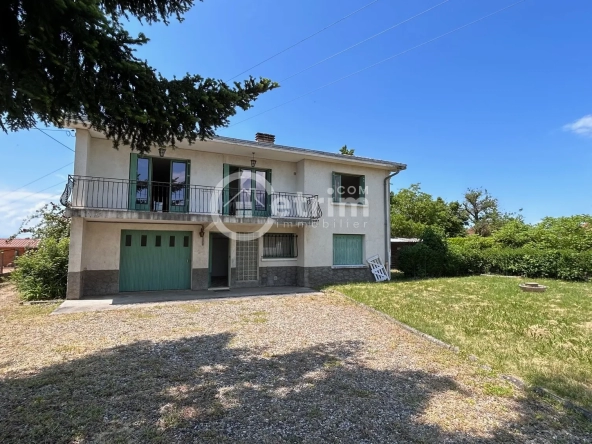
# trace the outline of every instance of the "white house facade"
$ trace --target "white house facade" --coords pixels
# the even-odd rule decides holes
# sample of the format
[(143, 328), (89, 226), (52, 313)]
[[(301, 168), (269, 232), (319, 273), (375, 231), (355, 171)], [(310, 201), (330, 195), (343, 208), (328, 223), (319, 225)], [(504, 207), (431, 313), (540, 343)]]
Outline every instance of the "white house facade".
[(390, 257), (389, 214), (389, 178), (407, 167), (399, 163), (276, 145), (273, 136), (258, 133), (255, 142), (221, 137), (157, 150), (143, 156), (124, 147), (117, 149), (99, 132), (77, 125), (74, 174), (70, 178), (61, 200), (72, 219), (67, 298), (72, 299), (137, 291), (205, 289), (268, 286), (296, 286), (317, 287), (330, 283), (373, 280), (366, 258), (379, 254), (383, 264)]

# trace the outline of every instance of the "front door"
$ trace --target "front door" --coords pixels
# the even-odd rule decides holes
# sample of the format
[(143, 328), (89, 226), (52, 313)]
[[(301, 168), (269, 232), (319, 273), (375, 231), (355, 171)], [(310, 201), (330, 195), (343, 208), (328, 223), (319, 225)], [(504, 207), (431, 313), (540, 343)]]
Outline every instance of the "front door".
[(209, 276), (209, 287), (212, 288), (229, 287), (229, 274), (230, 252), (230, 239), (221, 233), (210, 233)]
[(122, 230), (121, 236), (120, 259), (120, 291), (181, 290), (191, 288), (191, 256), (192, 236), (191, 232), (170, 231), (134, 230)]

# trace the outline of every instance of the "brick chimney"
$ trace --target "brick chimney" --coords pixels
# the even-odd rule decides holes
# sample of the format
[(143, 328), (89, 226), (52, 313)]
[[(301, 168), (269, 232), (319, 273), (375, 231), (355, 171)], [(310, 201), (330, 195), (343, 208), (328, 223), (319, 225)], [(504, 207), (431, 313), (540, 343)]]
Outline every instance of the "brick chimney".
[(275, 136), (270, 134), (261, 133), (257, 132), (259, 133), (256, 133), (255, 139), (257, 142), (274, 144), (275, 140)]

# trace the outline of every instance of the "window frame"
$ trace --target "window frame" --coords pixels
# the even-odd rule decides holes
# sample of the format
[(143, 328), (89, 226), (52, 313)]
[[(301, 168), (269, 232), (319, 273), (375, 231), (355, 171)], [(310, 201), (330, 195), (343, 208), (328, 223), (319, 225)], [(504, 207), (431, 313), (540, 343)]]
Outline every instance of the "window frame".
[[(334, 233), (332, 241), (333, 255), (333, 267), (360, 267), (365, 266), (364, 261), (364, 249), (365, 239), (363, 234), (340, 234)], [(338, 255), (336, 241), (340, 239), (342, 240), (349, 239), (359, 239), (359, 262), (353, 263), (354, 262), (341, 263), (342, 261), (337, 261)]]
[[(337, 172), (333, 171), (332, 174), (332, 191), (333, 189), (332, 198), (333, 203), (339, 203), (356, 205), (365, 205), (366, 201), (366, 190), (365, 175)], [(352, 177), (358, 178), (359, 182), (358, 187), (359, 197), (353, 202), (346, 202), (347, 197), (343, 198), (343, 193), (339, 193), (339, 189), (341, 188), (342, 178), (343, 176)]]
[[(294, 259), (298, 258), (298, 235), (293, 233), (267, 233), (262, 236), (262, 260), (271, 260)], [(266, 255), (266, 250), (271, 249), (278, 250), (277, 243), (274, 245), (267, 245), (266, 242), (272, 238), (276, 238), (276, 242), (282, 238), (291, 239), (287, 241), (292, 243), (291, 247), (288, 243), (287, 249), (289, 250), (288, 255)], [(280, 247), (283, 253), (284, 248)], [(291, 255), (289, 255), (291, 251)]]

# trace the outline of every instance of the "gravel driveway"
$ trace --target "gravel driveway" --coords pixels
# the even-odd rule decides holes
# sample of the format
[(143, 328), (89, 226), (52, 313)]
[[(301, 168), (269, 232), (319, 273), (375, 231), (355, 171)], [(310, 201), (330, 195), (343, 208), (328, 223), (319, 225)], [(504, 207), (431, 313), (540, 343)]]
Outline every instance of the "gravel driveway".
[(104, 312), (48, 316), (53, 307), (17, 306), (12, 288), (4, 284), (0, 294), (0, 442), (166, 442), (267, 443), (486, 442), (585, 442), (591, 438), (590, 430), (578, 419), (516, 391), (480, 366), (401, 329), (381, 317), (336, 295), (171, 304)]

